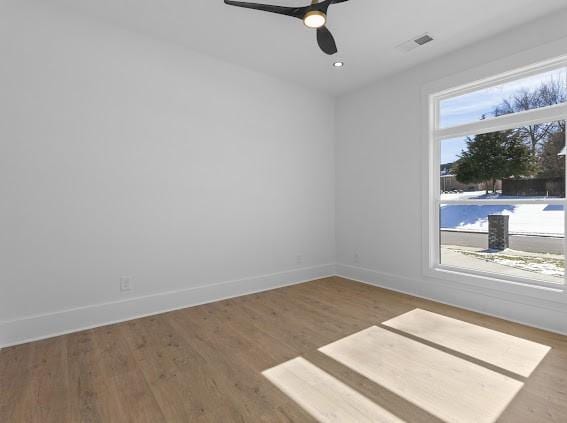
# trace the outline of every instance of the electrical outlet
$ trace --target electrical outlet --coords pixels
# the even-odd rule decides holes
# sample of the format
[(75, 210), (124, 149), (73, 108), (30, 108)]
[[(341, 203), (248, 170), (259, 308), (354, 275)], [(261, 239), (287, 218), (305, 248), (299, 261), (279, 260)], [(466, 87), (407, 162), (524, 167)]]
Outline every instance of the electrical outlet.
[(125, 277), (121, 277), (123, 278), (120, 278), (120, 291), (123, 292), (128, 292), (132, 290), (132, 287), (130, 278)]
[(299, 265), (303, 264), (303, 256), (301, 255), (297, 255), (296, 258), (296, 264)]
[(355, 264), (359, 264), (360, 263), (359, 254), (355, 252), (353, 255), (353, 261)]

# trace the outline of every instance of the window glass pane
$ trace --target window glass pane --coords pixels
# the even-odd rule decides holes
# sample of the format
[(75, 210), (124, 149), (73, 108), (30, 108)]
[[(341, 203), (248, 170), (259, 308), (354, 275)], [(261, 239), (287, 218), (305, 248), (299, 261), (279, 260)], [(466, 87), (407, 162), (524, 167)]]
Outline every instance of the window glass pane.
[(510, 205), (468, 205), (442, 204), (440, 211), (440, 262), (444, 265), (494, 274), (561, 284), (564, 283), (565, 258), (564, 253), (564, 207), (560, 205), (534, 204)]
[(565, 198), (565, 121), (560, 121), (527, 126), (511, 130), (444, 140), (440, 140), (440, 182), (441, 200), (486, 199), (514, 199)]
[(492, 118), (502, 115), (524, 111), (567, 102), (567, 67), (559, 69), (476, 91), (441, 101), (440, 105), (439, 128), (445, 128)]

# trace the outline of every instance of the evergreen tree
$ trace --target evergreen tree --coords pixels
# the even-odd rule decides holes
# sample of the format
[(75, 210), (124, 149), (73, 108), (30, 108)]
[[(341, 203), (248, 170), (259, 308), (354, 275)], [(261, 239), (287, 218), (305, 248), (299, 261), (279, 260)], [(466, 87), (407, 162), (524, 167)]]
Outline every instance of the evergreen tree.
[(508, 177), (530, 176), (534, 171), (534, 161), (529, 148), (518, 135), (511, 131), (501, 131), (492, 133), (476, 135), (473, 139), (467, 138), (467, 150), (462, 152), (453, 169), (458, 181), (462, 183), (484, 183), (487, 195), (490, 187), (494, 193), (497, 180)]
[(547, 177), (565, 177), (565, 156), (558, 156), (565, 146), (565, 132), (557, 132), (550, 136), (543, 145), (541, 154), (539, 158), (540, 176)]

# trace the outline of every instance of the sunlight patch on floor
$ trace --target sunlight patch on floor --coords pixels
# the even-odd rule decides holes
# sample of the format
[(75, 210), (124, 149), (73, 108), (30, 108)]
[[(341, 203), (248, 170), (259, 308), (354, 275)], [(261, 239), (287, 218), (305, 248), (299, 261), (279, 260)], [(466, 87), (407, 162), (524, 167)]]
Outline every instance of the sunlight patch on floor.
[(403, 423), (403, 421), (364, 396), (303, 358), (298, 357), (263, 372), (263, 375), (316, 419), (322, 423), (331, 422), (370, 422), (393, 423)]
[(528, 378), (550, 350), (549, 346), (544, 345), (448, 317), (420, 309), (416, 309), (382, 323), (384, 325), (453, 350)]
[(444, 421), (450, 422), (491, 423), (495, 422), (524, 384), (521, 382), (481, 366), (379, 327), (374, 326), (318, 349), (323, 353)]

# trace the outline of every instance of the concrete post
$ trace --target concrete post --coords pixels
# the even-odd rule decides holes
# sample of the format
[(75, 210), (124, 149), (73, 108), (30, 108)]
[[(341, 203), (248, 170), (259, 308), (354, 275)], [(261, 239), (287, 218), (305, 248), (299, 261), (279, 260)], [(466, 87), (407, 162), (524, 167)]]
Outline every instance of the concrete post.
[(489, 226), (488, 241), (489, 249), (494, 250), (500, 251), (509, 248), (509, 215), (489, 215), (488, 218), (489, 222)]

